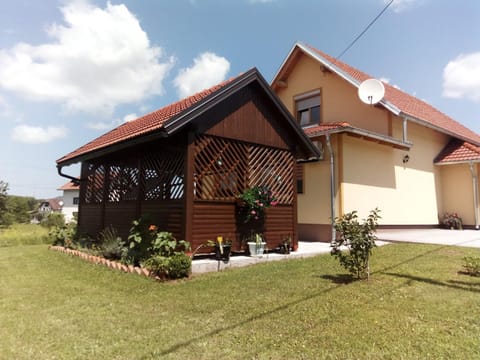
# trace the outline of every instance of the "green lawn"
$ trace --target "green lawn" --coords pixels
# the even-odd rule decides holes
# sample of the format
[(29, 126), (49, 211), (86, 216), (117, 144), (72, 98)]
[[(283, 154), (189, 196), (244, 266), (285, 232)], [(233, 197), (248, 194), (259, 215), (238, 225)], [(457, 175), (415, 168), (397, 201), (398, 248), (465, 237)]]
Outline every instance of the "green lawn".
[(5, 229), (0, 229), (0, 247), (23, 245), (45, 244), (49, 242), (48, 235), (49, 229), (44, 227), (37, 224), (15, 224)]
[(163, 284), (136, 275), (119, 272), (50, 250), (44, 245), (0, 247), (0, 359), (319, 359), (480, 359), (480, 279), (460, 274), (463, 255), (480, 256), (480, 250), (463, 248), (420, 245), (389, 245), (375, 249), (372, 261), (373, 276), (369, 282), (343, 283), (345, 271), (328, 255), (308, 259), (276, 262), (199, 276), (189, 280)]

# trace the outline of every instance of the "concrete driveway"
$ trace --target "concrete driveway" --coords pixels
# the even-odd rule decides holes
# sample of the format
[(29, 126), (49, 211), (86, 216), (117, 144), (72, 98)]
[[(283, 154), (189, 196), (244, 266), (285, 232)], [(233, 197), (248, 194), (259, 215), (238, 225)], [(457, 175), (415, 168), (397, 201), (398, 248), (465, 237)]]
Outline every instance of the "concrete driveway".
[(398, 242), (425, 243), (426, 244), (452, 245), (459, 246), (480, 248), (480, 230), (459, 230), (437, 229), (401, 229), (403, 230), (396, 229), (392, 230), (388, 229), (379, 229), (377, 232), (377, 236), (379, 240)]

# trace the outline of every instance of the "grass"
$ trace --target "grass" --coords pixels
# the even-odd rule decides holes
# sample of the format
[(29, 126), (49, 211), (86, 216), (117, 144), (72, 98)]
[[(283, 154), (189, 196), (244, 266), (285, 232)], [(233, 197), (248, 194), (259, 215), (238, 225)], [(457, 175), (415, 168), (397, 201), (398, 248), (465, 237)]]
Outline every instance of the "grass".
[(45, 244), (49, 242), (48, 235), (48, 229), (39, 225), (35, 224), (15, 224), (5, 229), (0, 229), (0, 247), (16, 246), (20, 245), (24, 245)]
[(0, 248), (0, 358), (17, 359), (244, 359), (480, 359), (480, 279), (461, 274), (464, 255), (479, 256), (479, 249), (422, 245), (398, 244), (376, 248), (372, 260), (372, 276), (370, 282), (348, 282), (343, 269), (328, 255), (308, 259), (275, 262), (200, 276), (172, 283), (158, 283), (150, 279), (114, 271), (58, 252), (48, 251), (45, 245)]

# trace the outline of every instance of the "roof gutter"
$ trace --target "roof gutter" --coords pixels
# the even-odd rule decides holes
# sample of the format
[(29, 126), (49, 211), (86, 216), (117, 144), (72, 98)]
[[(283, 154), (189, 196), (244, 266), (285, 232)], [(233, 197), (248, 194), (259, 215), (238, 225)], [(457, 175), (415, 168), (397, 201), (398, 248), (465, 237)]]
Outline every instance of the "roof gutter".
[(60, 176), (71, 180), (71, 181), (74, 185), (78, 186), (82, 180), (77, 177), (72, 176), (64, 173), (62, 171), (63, 165), (57, 165), (57, 171)]

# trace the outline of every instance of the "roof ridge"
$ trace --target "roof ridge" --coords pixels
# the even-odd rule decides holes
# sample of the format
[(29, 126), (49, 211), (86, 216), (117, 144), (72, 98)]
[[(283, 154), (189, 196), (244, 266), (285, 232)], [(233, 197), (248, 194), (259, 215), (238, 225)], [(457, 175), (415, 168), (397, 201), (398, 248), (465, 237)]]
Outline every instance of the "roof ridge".
[[(413, 95), (386, 82), (382, 81), (386, 89), (384, 99), (395, 106), (406, 115), (439, 128), (453, 136), (478, 144), (480, 144), (480, 135), (435, 107), (426, 101), (418, 98)], [(323, 58), (336, 68), (340, 72), (346, 74), (352, 81), (361, 82), (372, 77), (372, 76), (346, 63), (331, 56), (311, 45), (299, 42), (296, 46), (304, 47), (312, 51)]]

